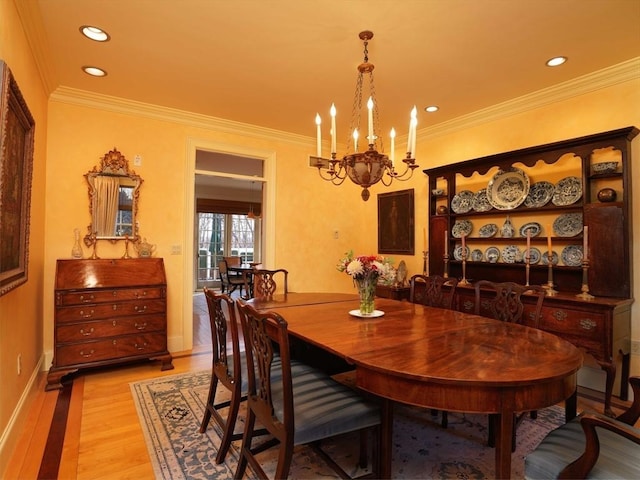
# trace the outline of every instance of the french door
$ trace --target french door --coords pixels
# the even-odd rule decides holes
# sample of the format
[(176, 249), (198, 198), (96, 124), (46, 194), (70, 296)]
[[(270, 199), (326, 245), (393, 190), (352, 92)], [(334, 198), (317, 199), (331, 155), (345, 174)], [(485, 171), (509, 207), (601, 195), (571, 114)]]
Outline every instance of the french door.
[(229, 214), (210, 212), (198, 212), (197, 281), (197, 288), (201, 290), (204, 286), (211, 287), (218, 287), (220, 283), (218, 267), (218, 262), (227, 256), (240, 256), (243, 264), (253, 262), (259, 249), (259, 219), (243, 214)]

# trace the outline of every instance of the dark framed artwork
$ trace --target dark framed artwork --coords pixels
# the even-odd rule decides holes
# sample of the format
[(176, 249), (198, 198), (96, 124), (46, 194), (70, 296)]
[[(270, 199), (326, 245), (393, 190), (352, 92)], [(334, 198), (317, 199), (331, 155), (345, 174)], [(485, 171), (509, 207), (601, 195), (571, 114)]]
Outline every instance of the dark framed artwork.
[(27, 272), (29, 247), (30, 203), (33, 162), (35, 122), (9, 68), (4, 61), (0, 60), (0, 295), (3, 295), (27, 281)]
[(378, 194), (378, 253), (383, 254), (394, 254), (413, 255), (415, 246), (414, 231), (414, 189), (409, 189), (385, 194)]

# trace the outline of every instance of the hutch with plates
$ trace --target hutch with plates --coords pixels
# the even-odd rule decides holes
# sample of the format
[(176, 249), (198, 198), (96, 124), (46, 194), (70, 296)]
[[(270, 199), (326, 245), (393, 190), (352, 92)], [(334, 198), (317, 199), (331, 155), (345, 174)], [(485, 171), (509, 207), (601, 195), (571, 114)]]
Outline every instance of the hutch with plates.
[[(631, 141), (640, 132), (635, 126), (474, 159), (424, 170), (429, 180), (429, 271), (434, 274), (444, 274), (469, 282), (457, 288), (456, 309), (474, 312), (475, 300), (472, 285), (474, 280), (510, 281), (548, 287), (539, 327), (565, 338), (593, 356), (606, 373), (605, 411), (609, 411), (616, 370), (616, 361), (621, 359), (620, 397), (626, 400), (629, 367), (632, 289)], [(534, 319), (528, 316), (526, 321), (532, 325)]]

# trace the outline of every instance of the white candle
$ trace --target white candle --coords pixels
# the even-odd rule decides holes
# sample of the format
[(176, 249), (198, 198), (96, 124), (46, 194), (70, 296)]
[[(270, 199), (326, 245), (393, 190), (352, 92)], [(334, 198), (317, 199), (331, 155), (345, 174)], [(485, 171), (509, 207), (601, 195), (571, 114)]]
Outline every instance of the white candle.
[(407, 139), (407, 148), (406, 150), (409, 155), (409, 157), (411, 152), (412, 138), (413, 118), (414, 117), (410, 116), (409, 129)]
[(412, 119), (411, 122), (412, 127), (411, 142), (411, 158), (415, 158), (416, 143), (417, 117), (417, 110), (415, 106), (413, 107), (411, 114)]
[(336, 153), (336, 119), (335, 121), (336, 113), (336, 109), (334, 104), (332, 103), (330, 110), (331, 120), (331, 153)]
[(525, 259), (527, 264), (531, 263), (530, 262), (531, 251), (530, 250), (530, 241), (531, 233), (530, 229), (527, 229), (527, 237), (526, 254), (525, 252), (526, 257)]
[(354, 147), (354, 152), (355, 154), (358, 150), (358, 133), (357, 129), (354, 129), (353, 133)]
[(424, 247), (423, 251), (427, 252), (427, 241), (426, 228), (423, 228), (423, 243)]
[(395, 159), (395, 140), (396, 134), (395, 129), (392, 128), (390, 132), (391, 144), (390, 150), (390, 154), (391, 166), (394, 167)]
[(551, 226), (549, 223), (547, 226), (547, 236), (548, 250), (548, 254), (551, 255), (552, 255), (552, 250), (551, 231)]
[(466, 235), (462, 235), (461, 239), (462, 243), (462, 256), (465, 257), (466, 244), (465, 239)]
[(583, 243), (583, 258), (585, 262), (588, 260), (588, 226), (584, 226)]
[(321, 147), (321, 118), (317, 112), (317, 114), (315, 120), (315, 121), (317, 128), (317, 156), (320, 157), (322, 156)]
[(369, 97), (367, 104), (368, 112), (368, 143), (370, 144), (374, 144), (374, 140), (373, 115), (373, 108), (374, 104), (372, 98), (373, 97)]
[(448, 253), (448, 231), (445, 231), (444, 234), (444, 247), (445, 257)]

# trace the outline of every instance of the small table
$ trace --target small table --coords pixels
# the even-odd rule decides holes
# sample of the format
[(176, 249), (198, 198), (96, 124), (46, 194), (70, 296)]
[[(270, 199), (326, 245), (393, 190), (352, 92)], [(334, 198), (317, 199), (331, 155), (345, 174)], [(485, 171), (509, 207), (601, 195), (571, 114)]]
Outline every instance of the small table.
[(390, 298), (396, 300), (408, 300), (410, 296), (410, 286), (380, 285), (376, 285), (376, 296), (383, 298)]
[(246, 294), (245, 298), (249, 298), (253, 297), (253, 283), (251, 273), (254, 268), (254, 264), (241, 264), (239, 265), (228, 266), (228, 271), (236, 273), (241, 275), (245, 283), (249, 290)]

